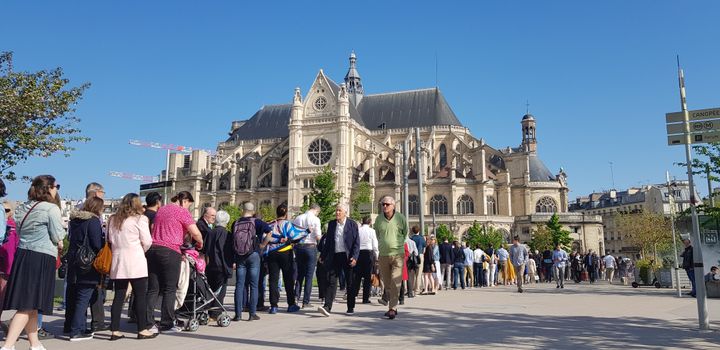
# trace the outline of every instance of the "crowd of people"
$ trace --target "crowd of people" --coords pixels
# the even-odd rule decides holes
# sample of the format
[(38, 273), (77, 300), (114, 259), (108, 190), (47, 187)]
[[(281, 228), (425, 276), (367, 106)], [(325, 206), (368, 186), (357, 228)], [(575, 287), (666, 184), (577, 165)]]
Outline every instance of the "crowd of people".
[[(440, 243), (433, 235), (424, 235), (418, 227), (409, 228), (406, 217), (395, 209), (395, 198), (388, 196), (381, 198), (382, 212), (373, 222), (366, 216), (359, 223), (350, 218), (348, 205), (340, 204), (335, 209), (335, 219), (328, 222), (324, 234), (319, 217), (321, 207), (312, 203), (306, 212), (290, 219), (286, 205), (277, 206), (274, 220), (262, 221), (251, 202), (243, 203), (241, 216), (232, 222), (228, 212), (210, 207), (203, 208), (202, 217), (196, 221), (189, 211), (195, 200), (189, 192), (181, 191), (164, 206), (162, 196), (155, 192), (147, 194), (144, 206), (138, 193), (124, 195), (114, 214), (104, 223), (104, 187), (96, 182), (86, 186), (86, 199), (71, 213), (66, 232), (61, 219), (59, 185), (53, 176), (44, 175), (33, 178), (26, 202), (16, 208), (14, 215), (6, 208), (7, 223), (0, 249), (0, 298), (4, 310), (18, 310), (4, 330), (7, 339), (0, 350), (13, 350), (22, 331), (26, 333), (32, 349), (44, 349), (39, 340), (49, 335), (42, 327), (42, 315), (52, 315), (57, 270), (64, 273), (65, 336), (71, 341), (93, 339), (95, 331), (110, 331), (110, 341), (125, 338), (119, 327), (123, 310), (128, 303), (128, 321), (136, 325), (136, 339), (153, 339), (163, 332), (180, 332), (176, 311), (176, 292), (186, 275), (181, 276), (181, 266), (187, 250), (197, 251), (210, 287), (221, 301), (225, 299), (230, 278), (235, 275), (234, 310), (232, 321), (258, 321), (260, 311), (279, 313), (281, 278), (289, 314), (305, 308), (330, 318), (338, 291), (342, 290), (347, 315), (353, 315), (358, 297), (363, 305), (372, 303), (371, 298), (377, 296), (377, 303), (387, 306), (386, 319), (398, 317), (398, 306), (417, 295), (433, 295), (442, 290), (515, 285), (520, 294), (528, 283), (554, 282), (562, 289), (566, 280), (613, 280), (617, 269), (621, 278), (633, 272), (629, 259), (608, 255), (601, 257), (591, 251), (584, 255), (574, 252), (569, 254), (559, 245), (553, 250), (532, 252), (514, 236), (510, 245), (469, 247), (466, 242), (444, 240)], [(114, 291), (109, 326), (105, 322), (105, 292), (108, 288)], [(111, 262), (106, 271), (100, 271), (97, 261), (105, 249), (111, 250)], [(318, 306), (312, 306), (313, 280), (317, 281)], [(219, 318), (222, 312), (220, 307), (209, 312), (209, 318)], [(269, 291), (269, 306), (265, 304), (265, 289)], [(93, 321), (87, 324), (88, 308)]]

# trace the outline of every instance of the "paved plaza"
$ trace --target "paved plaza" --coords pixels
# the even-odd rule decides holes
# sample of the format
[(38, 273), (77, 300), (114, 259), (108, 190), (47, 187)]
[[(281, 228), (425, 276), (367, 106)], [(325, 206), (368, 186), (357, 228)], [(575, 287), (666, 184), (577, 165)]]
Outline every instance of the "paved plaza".
[[(661, 349), (717, 349), (720, 344), (720, 331), (701, 332), (697, 330), (695, 298), (677, 298), (671, 289), (639, 288), (605, 284), (591, 285), (570, 283), (562, 291), (549, 284), (530, 285), (522, 295), (515, 292), (513, 287), (483, 288), (442, 292), (435, 296), (420, 296), (408, 300), (399, 310), (398, 318), (392, 321), (381, 318), (386, 308), (374, 302), (370, 305), (358, 305), (354, 316), (344, 316), (345, 304), (336, 304), (333, 309), (336, 313), (326, 319), (314, 310), (303, 310), (295, 314), (279, 313), (275, 315), (260, 312), (261, 321), (233, 323), (228, 329), (205, 325), (193, 333), (186, 332), (162, 335), (156, 339), (140, 341), (131, 338), (109, 343), (109, 332), (98, 333), (96, 339), (73, 343), (59, 339), (47, 340), (43, 343), (49, 350), (120, 349), (238, 349), (369, 349), (386, 347), (421, 348), (487, 348), (491, 346), (501, 346), (519, 349), (611, 349), (625, 348)], [(707, 300), (713, 329), (720, 327), (720, 300)], [(46, 328), (58, 335), (62, 329), (62, 314), (47, 318)], [(121, 327), (131, 335), (135, 326), (123, 323)], [(17, 349), (24, 349), (28, 344), (23, 339)], [(225, 303), (232, 305), (231, 292)]]

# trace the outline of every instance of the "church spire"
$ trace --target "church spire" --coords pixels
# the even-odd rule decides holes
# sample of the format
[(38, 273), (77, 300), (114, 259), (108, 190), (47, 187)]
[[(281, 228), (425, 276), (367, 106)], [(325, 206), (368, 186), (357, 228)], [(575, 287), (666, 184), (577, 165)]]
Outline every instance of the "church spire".
[(344, 80), (350, 97), (350, 101), (357, 107), (361, 100), (364, 93), (363, 88), (361, 81), (361, 78), (356, 68), (356, 56), (353, 50), (349, 58), (350, 66)]

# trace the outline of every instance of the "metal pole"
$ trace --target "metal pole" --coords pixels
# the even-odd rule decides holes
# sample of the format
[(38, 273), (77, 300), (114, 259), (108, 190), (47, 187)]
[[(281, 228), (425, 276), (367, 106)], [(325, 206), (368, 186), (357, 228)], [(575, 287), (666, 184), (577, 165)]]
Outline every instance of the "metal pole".
[(169, 173), (170, 155), (170, 151), (168, 148), (166, 151), (166, 168), (165, 179), (165, 183), (163, 187), (164, 189), (163, 204), (166, 205), (167, 203), (167, 198), (168, 196), (167, 189), (169, 178)]
[(409, 186), (408, 181), (409, 173), (408, 160), (409, 162), (408, 145), (408, 141), (404, 140), (402, 145), (403, 159), (403, 206), (405, 215), (409, 218)]
[(708, 189), (708, 194), (710, 203), (710, 207), (715, 207), (713, 192), (711, 180), (710, 175), (710, 168), (709, 164), (706, 164), (706, 173)]
[[(678, 66), (680, 93), (682, 110), (684, 116), (685, 148), (687, 171), (690, 194), (690, 204), (692, 219), (693, 248), (693, 257), (694, 273), (696, 284), (696, 295), (699, 327), (702, 330), (709, 330), (709, 320), (706, 302), (706, 291), (704, 287), (703, 264), (699, 223), (696, 207), (695, 189), (694, 184), (692, 168), (691, 138), (688, 109), (687, 109), (683, 70), (680, 67), (678, 58)], [(699, 289), (697, 285), (700, 284)]]
[(425, 228), (425, 220), (424, 216), (425, 210), (425, 195), (423, 187), (423, 181), (424, 175), (422, 158), (422, 154), (420, 133), (420, 129), (416, 127), (415, 131), (416, 147), (416, 171), (417, 175), (418, 187), (418, 197), (419, 221), (421, 232), (425, 233), (424, 232)]
[(678, 257), (678, 248), (676, 236), (676, 230), (674, 213), (675, 203), (675, 199), (671, 187), (669, 172), (666, 172), (666, 179), (668, 194), (668, 198), (670, 206), (670, 214), (671, 226), (673, 239), (674, 255), (673, 253), (674, 261), (674, 269), (677, 293), (677, 297), (682, 297), (681, 287), (680, 282), (680, 275)]

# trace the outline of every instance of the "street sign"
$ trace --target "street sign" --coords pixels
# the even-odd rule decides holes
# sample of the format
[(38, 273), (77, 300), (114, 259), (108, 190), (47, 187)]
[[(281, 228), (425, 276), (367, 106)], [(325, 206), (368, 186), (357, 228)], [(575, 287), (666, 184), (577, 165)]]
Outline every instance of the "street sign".
[[(720, 108), (711, 108), (709, 109), (705, 109), (688, 111), (689, 115), (689, 120), (692, 121), (712, 119), (720, 118)], [(684, 122), (684, 116), (683, 112), (675, 112), (673, 113), (666, 113), (666, 122), (671, 123)]]
[[(691, 133), (691, 144), (707, 143), (716, 142), (720, 142), (720, 131), (714, 131), (699, 133)], [(684, 145), (686, 140), (685, 135), (668, 135), (668, 145)]]
[[(720, 130), (720, 119), (711, 119), (713, 120), (698, 121), (694, 121), (690, 122), (690, 133), (696, 133), (702, 132), (715, 131)], [(675, 124), (667, 124), (666, 126), (668, 135), (677, 134), (683, 134), (685, 131), (684, 127), (684, 123), (677, 123)]]

